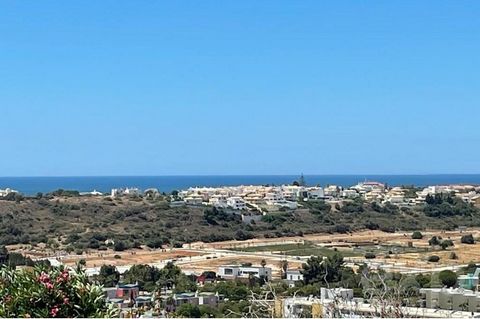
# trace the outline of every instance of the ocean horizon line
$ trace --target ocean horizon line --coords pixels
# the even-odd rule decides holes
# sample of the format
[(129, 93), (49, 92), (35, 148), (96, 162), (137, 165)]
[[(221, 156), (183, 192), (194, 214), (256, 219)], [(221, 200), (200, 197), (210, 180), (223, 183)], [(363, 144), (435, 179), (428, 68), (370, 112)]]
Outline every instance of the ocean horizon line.
[[(60, 189), (76, 190), (82, 192), (96, 190), (106, 193), (115, 188), (135, 187), (140, 189), (155, 188), (167, 192), (195, 187), (210, 187), (252, 185), (285, 185), (290, 184), (299, 179), (302, 174), (292, 174), (290, 175), (182, 175), (120, 176), (48, 176), (0, 177), (0, 189), (9, 188), (17, 190), (22, 193), (30, 195), (38, 193), (45, 193)], [(480, 185), (480, 174), (396, 174), (330, 174), (326, 175), (314, 174), (303, 174), (307, 185), (319, 185), (323, 186), (332, 185), (347, 187), (366, 181), (375, 181), (384, 183), (390, 186), (413, 185), (418, 187), (436, 185), (459, 184)]]

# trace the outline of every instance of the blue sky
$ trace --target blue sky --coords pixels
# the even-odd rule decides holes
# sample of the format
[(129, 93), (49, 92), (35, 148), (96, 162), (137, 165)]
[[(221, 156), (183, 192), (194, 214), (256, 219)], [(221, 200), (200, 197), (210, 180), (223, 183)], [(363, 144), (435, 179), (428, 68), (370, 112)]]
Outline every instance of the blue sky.
[(1, 1), (0, 9), (0, 176), (238, 174), (378, 174), (480, 173), (480, 1), (245, 1), (32, 1)]

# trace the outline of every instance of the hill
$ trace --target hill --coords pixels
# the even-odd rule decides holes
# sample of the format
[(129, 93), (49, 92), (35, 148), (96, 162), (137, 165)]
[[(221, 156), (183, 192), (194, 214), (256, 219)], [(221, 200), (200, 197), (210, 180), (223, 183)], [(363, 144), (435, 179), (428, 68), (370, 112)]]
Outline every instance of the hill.
[(43, 243), (51, 248), (68, 250), (105, 249), (107, 245), (114, 245), (115, 250), (122, 250), (143, 245), (156, 248), (166, 244), (178, 247), (186, 243), (198, 241), (210, 242), (234, 239), (243, 240), (255, 237), (277, 237), (330, 232), (344, 233), (362, 229), (378, 229), (389, 232), (397, 230), (408, 231), (428, 228), (435, 229), (452, 229), (458, 226), (480, 226), (480, 214), (473, 206), (446, 202), (428, 204), (411, 208), (399, 208), (393, 205), (381, 205), (359, 201), (354, 201), (332, 206), (321, 201), (302, 203), (302, 208), (294, 211), (280, 211), (263, 216), (259, 221), (248, 224), (243, 223), (240, 216), (208, 207), (181, 207), (171, 208), (168, 202), (162, 199), (152, 200), (139, 197), (131, 198), (126, 197), (114, 199), (101, 197), (56, 196), (49, 198), (26, 198), (15, 201), (0, 201), (0, 245)]

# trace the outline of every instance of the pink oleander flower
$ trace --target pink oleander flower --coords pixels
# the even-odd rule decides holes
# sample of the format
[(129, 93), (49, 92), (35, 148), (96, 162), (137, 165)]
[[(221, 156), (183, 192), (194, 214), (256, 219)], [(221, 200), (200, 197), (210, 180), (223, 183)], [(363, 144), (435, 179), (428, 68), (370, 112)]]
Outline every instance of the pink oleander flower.
[(54, 287), (54, 285), (52, 283), (48, 282), (44, 284), (47, 289), (53, 289)]
[(69, 298), (67, 297), (66, 296), (63, 300), (63, 304), (68, 305), (69, 303)]
[(56, 282), (59, 283), (68, 281), (69, 277), (69, 273), (66, 271), (64, 271), (57, 277)]
[(68, 280), (69, 279), (69, 275), (68, 271), (64, 270), (61, 274), (61, 278), (64, 280)]
[(59, 311), (59, 310), (58, 306), (53, 307), (50, 311), (50, 315), (53, 317), (57, 317), (56, 316)]
[(43, 272), (42, 272), (38, 278), (39, 281), (43, 283), (47, 283), (50, 282), (50, 277), (47, 273)]

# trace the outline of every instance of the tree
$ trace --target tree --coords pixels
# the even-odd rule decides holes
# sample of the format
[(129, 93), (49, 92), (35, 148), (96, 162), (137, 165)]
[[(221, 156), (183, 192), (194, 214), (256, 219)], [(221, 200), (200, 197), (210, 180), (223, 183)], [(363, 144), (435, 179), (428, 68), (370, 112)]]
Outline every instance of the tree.
[(0, 246), (0, 264), (5, 264), (7, 262), (8, 258), (8, 251), (5, 246)]
[(260, 265), (261, 263), (261, 265), (264, 269), (267, 264), (266, 260), (264, 259), (262, 259)]
[(461, 237), (461, 243), (468, 244), (474, 244), (475, 242), (474, 238), (472, 234), (468, 234)]
[(454, 246), (454, 244), (452, 240), (446, 239), (448, 240), (443, 240), (440, 245), (443, 250), (447, 249), (449, 247)]
[(119, 282), (120, 278), (120, 274), (117, 270), (117, 268), (113, 265), (102, 265), (100, 269), (99, 275), (96, 278), (100, 284), (101, 284), (106, 287), (113, 287)]
[(412, 239), (421, 239), (423, 238), (423, 234), (419, 231), (414, 231), (412, 234)]
[(448, 287), (452, 287), (456, 285), (457, 281), (457, 274), (450, 270), (444, 270), (439, 273), (439, 279), (444, 286)]
[(200, 318), (201, 316), (201, 312), (198, 306), (197, 305), (193, 305), (189, 303), (184, 303), (178, 307), (175, 313), (177, 316), (187, 318)]
[(433, 236), (428, 242), (430, 246), (435, 246), (440, 245), (440, 240), (437, 236)]
[(113, 250), (116, 251), (123, 251), (127, 248), (125, 243), (122, 241), (116, 241), (114, 244)]
[(286, 260), (281, 260), (279, 266), (280, 264), (281, 276), (282, 279), (286, 279), (286, 275), (288, 268), (288, 261)]
[(238, 230), (235, 234), (235, 239), (241, 241), (250, 239), (254, 237), (251, 233), (242, 231), (243, 230)]
[(118, 311), (107, 304), (103, 294), (102, 287), (90, 283), (87, 276), (83, 270), (69, 271), (62, 267), (36, 267), (32, 270), (4, 268), (0, 268), (0, 298), (2, 302), (0, 308), (0, 317), (70, 317), (117, 317)]
[(137, 264), (132, 266), (129, 270), (126, 271), (123, 275), (125, 282), (129, 283), (133, 283), (138, 282), (139, 286), (141, 290), (154, 291), (156, 283), (160, 278), (160, 270), (156, 267), (143, 264)]
[(343, 258), (340, 254), (336, 253), (326, 259), (321, 256), (314, 256), (307, 260), (307, 263), (302, 265), (301, 273), (303, 274), (305, 284), (317, 283), (324, 284), (333, 282), (337, 282), (341, 280), (341, 272), (343, 269), (344, 262)]

